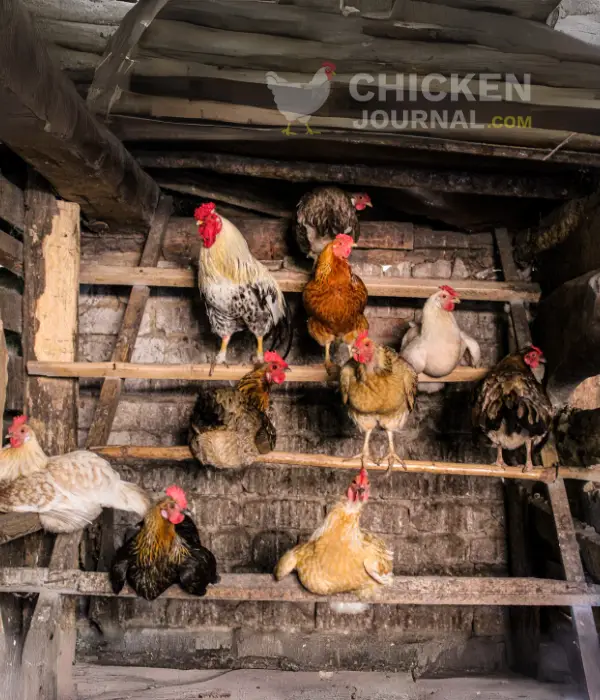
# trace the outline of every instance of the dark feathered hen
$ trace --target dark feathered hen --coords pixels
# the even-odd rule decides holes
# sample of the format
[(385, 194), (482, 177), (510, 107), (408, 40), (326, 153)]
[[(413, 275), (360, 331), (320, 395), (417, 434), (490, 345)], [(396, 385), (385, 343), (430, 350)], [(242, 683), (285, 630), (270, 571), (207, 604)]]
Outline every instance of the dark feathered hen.
[(552, 406), (543, 388), (532, 372), (544, 360), (542, 351), (532, 345), (525, 349), (507, 356), (488, 374), (478, 389), (472, 416), (474, 425), (481, 429), (497, 448), (497, 466), (505, 466), (501, 449), (514, 450), (525, 445), (527, 453), (524, 471), (529, 471), (533, 468), (532, 457), (532, 448), (544, 440), (551, 426), (553, 415)]
[(327, 244), (333, 241), (336, 235), (340, 233), (345, 233), (353, 237), (354, 243), (358, 241), (360, 234), (359, 222), (357, 212), (372, 206), (370, 198), (367, 194), (362, 193), (348, 194), (337, 187), (319, 187), (309, 192), (303, 196), (297, 206), (296, 237), (300, 250), (309, 257), (316, 260)]
[(186, 512), (187, 504), (185, 493), (179, 487), (171, 486), (166, 491), (167, 496), (153, 507), (146, 516), (138, 532), (119, 549), (111, 566), (109, 576), (114, 594), (120, 593), (127, 581), (136, 594), (150, 601), (155, 599), (172, 585), (178, 583), (184, 591), (193, 595), (204, 596), (209, 585), (218, 583), (217, 562), (211, 551), (203, 547), (196, 526)]
[(285, 380), (285, 372), (289, 367), (276, 352), (265, 352), (265, 361), (241, 379), (236, 386), (215, 390), (209, 387), (200, 391), (192, 417), (189, 434), (189, 442), (192, 453), (202, 465), (220, 468), (233, 468), (251, 465), (259, 456), (274, 450), (276, 442), (276, 430), (269, 416), (270, 392), (273, 383), (280, 384)]

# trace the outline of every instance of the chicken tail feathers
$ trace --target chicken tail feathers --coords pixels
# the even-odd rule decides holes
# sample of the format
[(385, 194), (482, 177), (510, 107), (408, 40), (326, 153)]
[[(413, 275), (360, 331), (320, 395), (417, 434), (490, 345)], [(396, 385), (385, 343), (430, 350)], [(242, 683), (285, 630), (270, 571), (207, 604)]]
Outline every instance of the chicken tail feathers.
[(285, 553), (280, 559), (275, 568), (274, 575), (277, 581), (279, 581), (294, 571), (296, 568), (298, 561), (297, 562), (298, 547), (294, 547), (294, 548)]
[(114, 496), (110, 504), (107, 503), (106, 506), (125, 511), (134, 512), (141, 517), (145, 516), (151, 504), (149, 498), (143, 489), (134, 484), (127, 482), (120, 482), (115, 490)]
[(292, 322), (292, 317), (290, 308), (286, 301), (285, 303), (285, 313), (276, 327), (273, 336), (273, 341), (270, 348), (271, 351), (278, 349), (285, 348), (279, 353), (284, 360), (289, 354), (293, 342), (294, 332)]

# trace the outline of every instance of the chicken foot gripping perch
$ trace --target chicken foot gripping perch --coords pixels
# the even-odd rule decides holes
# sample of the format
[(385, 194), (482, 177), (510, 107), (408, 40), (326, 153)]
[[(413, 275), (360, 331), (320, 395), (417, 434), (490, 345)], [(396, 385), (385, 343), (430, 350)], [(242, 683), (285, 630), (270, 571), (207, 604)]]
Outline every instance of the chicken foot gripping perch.
[(105, 508), (113, 508), (137, 513), (141, 518), (146, 514), (150, 501), (142, 489), (135, 485), (122, 480), (107, 461), (92, 452), (83, 450), (48, 458), (40, 446), (33, 430), (28, 424), (25, 415), (15, 419), (9, 431), (11, 445), (0, 452), (0, 512), (27, 512), (38, 513), (43, 529), (55, 533), (69, 533), (84, 528), (95, 520)]
[(513, 450), (526, 446), (526, 462), (522, 471), (527, 472), (533, 470), (532, 448), (542, 442), (549, 432), (553, 417), (553, 408), (543, 388), (536, 378), (533, 372), (545, 359), (541, 350), (534, 346), (529, 346), (520, 351), (507, 356), (491, 370), (478, 388), (472, 414), (473, 424), (484, 432), (497, 449), (496, 466), (506, 467), (502, 453), (502, 449)]
[(138, 532), (119, 549), (111, 566), (109, 576), (113, 592), (118, 595), (127, 582), (138, 595), (150, 601), (155, 599), (172, 585), (178, 583), (184, 591), (192, 595), (205, 596), (208, 587), (219, 582), (216, 559), (210, 550), (202, 546), (198, 531), (187, 510), (187, 499), (183, 489), (171, 485), (166, 491), (166, 497), (149, 510)]
[(370, 460), (369, 441), (372, 431), (377, 427), (384, 429), (388, 435), (389, 450), (383, 459), (388, 461), (388, 474), (396, 463), (406, 468), (402, 459), (396, 454), (394, 444), (394, 433), (403, 430), (415, 404), (418, 376), (413, 367), (389, 347), (377, 345), (363, 332), (358, 337), (353, 346), (353, 358), (344, 365), (340, 373), (340, 389), (344, 403), (348, 405), (349, 415), (366, 434), (362, 453), (356, 456), (361, 458), (363, 466)]
[(353, 273), (347, 260), (355, 244), (351, 236), (347, 234), (338, 234), (334, 240), (325, 246), (316, 263), (311, 279), (307, 284), (303, 292), (303, 302), (308, 315), (308, 329), (310, 334), (325, 350), (325, 364), (329, 366), (331, 362), (330, 347), (337, 340), (347, 344), (351, 352), (352, 344), (360, 332), (368, 329), (369, 325), (364, 313), (368, 298), (367, 289), (362, 280)]
[[(301, 584), (311, 592), (318, 595), (332, 595), (342, 593), (355, 593), (360, 599), (367, 600), (379, 587), (391, 585), (393, 581), (393, 554), (388, 548), (384, 541), (360, 528), (360, 517), (369, 497), (370, 486), (367, 472), (363, 467), (349, 486), (346, 496), (331, 511), (320, 528), (315, 531), (307, 543), (296, 546), (285, 554), (277, 564), (274, 574), (278, 581), (296, 570)], [(368, 608), (368, 603), (336, 603), (332, 601), (329, 606), (336, 612), (359, 613)]]
[(199, 269), (198, 278), (199, 288), (204, 300), (212, 331), (221, 338), (221, 348), (212, 364), (226, 364), (227, 349), (233, 333), (247, 329), (253, 333), (257, 342), (256, 361), (263, 361), (263, 340), (269, 333), (274, 332), (274, 344), (279, 343), (284, 347), (283, 358), (288, 356), (293, 336), (290, 311), (278, 283), (264, 265), (253, 257), (244, 237), (234, 224), (217, 213), (214, 203), (205, 203), (196, 209), (194, 214), (202, 244), (198, 265)]

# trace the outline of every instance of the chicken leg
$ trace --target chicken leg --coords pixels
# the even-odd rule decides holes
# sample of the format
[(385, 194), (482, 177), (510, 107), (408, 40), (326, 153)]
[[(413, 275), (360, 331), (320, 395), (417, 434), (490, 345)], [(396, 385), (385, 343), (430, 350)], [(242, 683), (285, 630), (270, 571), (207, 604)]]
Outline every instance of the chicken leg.
[(403, 460), (397, 455), (395, 451), (394, 438), (394, 433), (390, 430), (386, 431), (388, 437), (389, 447), (389, 452), (383, 457), (382, 461), (386, 459), (388, 460), (388, 466), (387, 473), (389, 474), (392, 472), (394, 464), (397, 462), (401, 465), (402, 469), (407, 470), (407, 466)]
[(261, 336), (257, 336), (256, 338), (257, 342), (257, 346), (256, 361), (259, 362), (263, 362), (264, 360), (263, 337)]
[(291, 128), (291, 123), (288, 123), (286, 127), (282, 131), (283, 134), (287, 136), (294, 135), (295, 133)]
[(533, 470), (534, 466), (532, 460), (532, 439), (527, 439), (526, 442), (526, 463), (523, 469), (523, 472), (529, 472)]
[(503, 458), (503, 453), (501, 445), (497, 445), (497, 457), (494, 465), (504, 468), (506, 467), (506, 464)]
[(366, 463), (369, 462), (374, 463), (370, 456), (369, 447), (369, 443), (372, 429), (366, 431), (365, 436), (362, 452), (349, 458), (343, 461), (352, 461), (360, 458), (362, 467), (366, 469)]
[(227, 367), (228, 365), (226, 361), (227, 350), (229, 342), (230, 342), (231, 336), (226, 336), (222, 338), (221, 347), (219, 352), (213, 360), (211, 364), (209, 372), (209, 376), (212, 376), (216, 365), (221, 363)]
[(305, 125), (306, 131), (308, 135), (314, 135), (322, 133), (320, 131), (311, 129), (311, 128), (307, 122)]

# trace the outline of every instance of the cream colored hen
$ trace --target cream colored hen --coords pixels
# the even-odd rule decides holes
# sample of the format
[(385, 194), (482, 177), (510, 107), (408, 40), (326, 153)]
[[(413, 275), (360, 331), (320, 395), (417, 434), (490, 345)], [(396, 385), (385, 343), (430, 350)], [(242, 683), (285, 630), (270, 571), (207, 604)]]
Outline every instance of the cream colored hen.
[(136, 485), (123, 481), (106, 460), (89, 451), (78, 451), (48, 458), (43, 451), (32, 428), (28, 425), (26, 417), (22, 416), (14, 420), (9, 431), (10, 445), (0, 452), (0, 483), (5, 482), (0, 489), (0, 512), (29, 512), (38, 513), (43, 527), (48, 531), (58, 533), (68, 533), (84, 528), (99, 516), (104, 507), (134, 512), (140, 517), (144, 517), (150, 505), (149, 497)]

